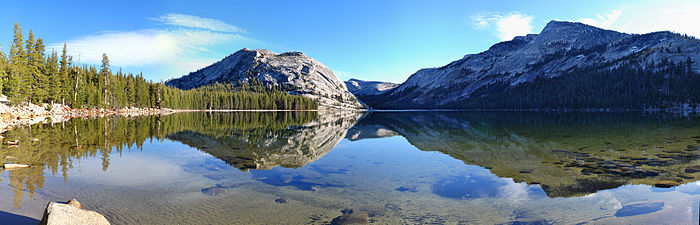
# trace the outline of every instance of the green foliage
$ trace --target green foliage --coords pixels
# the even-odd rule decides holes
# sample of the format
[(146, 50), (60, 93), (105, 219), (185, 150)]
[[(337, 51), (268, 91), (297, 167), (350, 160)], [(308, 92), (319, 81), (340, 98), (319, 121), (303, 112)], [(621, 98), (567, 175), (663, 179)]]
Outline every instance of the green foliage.
[(167, 108), (208, 109), (250, 110), (262, 109), (283, 110), (297, 110), (314, 109), (318, 108), (318, 102), (305, 97), (289, 94), (280, 87), (265, 87), (261, 83), (253, 81), (251, 85), (243, 85), (223, 84), (217, 83), (191, 90), (182, 90), (158, 84), (157, 89), (163, 92), (165, 97), (162, 101), (163, 106)]
[(296, 110), (318, 109), (318, 103), (308, 98), (289, 94), (287, 87), (277, 86), (265, 86), (261, 82), (255, 81), (235, 86), (230, 84), (216, 84), (192, 90), (184, 90), (145, 80), (142, 74), (125, 74), (120, 70), (115, 74), (111, 71), (109, 57), (104, 53), (99, 71), (95, 66), (81, 65), (74, 65), (71, 57), (67, 53), (67, 46), (65, 42), (59, 60), (58, 53), (54, 52), (47, 56), (42, 38), (35, 39), (34, 33), (30, 31), (25, 44), (20, 26), (15, 24), (13, 41), (8, 58), (0, 51), (0, 81), (2, 93), (14, 102), (51, 103), (57, 102), (76, 108), (121, 108), (128, 107), (151, 108), (249, 110), (265, 109)]

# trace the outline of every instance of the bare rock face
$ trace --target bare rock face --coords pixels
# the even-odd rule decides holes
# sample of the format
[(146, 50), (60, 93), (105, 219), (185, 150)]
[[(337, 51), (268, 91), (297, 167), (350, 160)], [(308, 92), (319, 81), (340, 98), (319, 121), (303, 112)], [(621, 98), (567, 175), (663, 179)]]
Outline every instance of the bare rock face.
[[(690, 58), (694, 62), (700, 61), (700, 42), (696, 39), (669, 32), (657, 32), (639, 35), (606, 30), (576, 22), (552, 21), (538, 34), (531, 34), (495, 44), (486, 51), (476, 54), (469, 54), (442, 67), (421, 69), (413, 74), (401, 85), (376, 98), (362, 101), (373, 107), (385, 109), (416, 108), (448, 108), (466, 101), (511, 87), (539, 79), (549, 79), (563, 75), (577, 68), (599, 68), (603, 71), (613, 69), (625, 64), (634, 63), (643, 65), (664, 60), (671, 62), (682, 62)], [(698, 63), (693, 63), (692, 69), (699, 72)], [(491, 86), (500, 88), (490, 90)]]
[(89, 225), (108, 225), (110, 224), (103, 215), (93, 211), (81, 209), (81, 204), (77, 200), (73, 199), (66, 204), (54, 202), (49, 202), (45, 211), (42, 219), (38, 225), (72, 225), (76, 224)]
[(290, 52), (278, 54), (269, 50), (261, 49), (252, 50), (245, 48), (207, 67), (180, 78), (167, 81), (165, 84), (183, 89), (190, 89), (217, 83), (244, 84), (253, 80), (261, 81), (268, 86), (283, 86), (292, 94), (296, 94), (319, 100), (320, 109), (359, 109), (364, 107), (353, 94), (349, 92), (344, 82), (337, 77), (330, 69), (323, 64), (299, 52)]
[(365, 81), (357, 79), (351, 79), (345, 82), (346, 86), (350, 92), (357, 96), (374, 95), (378, 95), (386, 92), (398, 86), (398, 84), (394, 83), (378, 81)]

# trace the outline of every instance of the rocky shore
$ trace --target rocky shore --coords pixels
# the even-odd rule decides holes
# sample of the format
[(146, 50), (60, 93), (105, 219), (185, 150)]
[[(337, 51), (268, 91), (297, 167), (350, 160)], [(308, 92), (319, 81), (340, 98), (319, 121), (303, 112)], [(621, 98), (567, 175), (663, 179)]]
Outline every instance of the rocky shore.
[(29, 104), (23, 104), (11, 106), (0, 102), (0, 132), (4, 132), (14, 126), (21, 125), (29, 125), (44, 122), (48, 120), (52, 122), (61, 122), (72, 118), (81, 117), (126, 116), (155, 115), (163, 115), (172, 113), (177, 111), (170, 109), (146, 108), (138, 108), (132, 107), (116, 109), (93, 108), (85, 109), (74, 109), (62, 104), (45, 104), (41, 105)]

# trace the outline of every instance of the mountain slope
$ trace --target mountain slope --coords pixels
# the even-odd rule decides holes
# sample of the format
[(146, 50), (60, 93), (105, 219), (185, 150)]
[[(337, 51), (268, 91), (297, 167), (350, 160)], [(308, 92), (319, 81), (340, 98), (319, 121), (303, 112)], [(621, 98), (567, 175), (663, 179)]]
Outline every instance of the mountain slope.
[[(369, 105), (378, 108), (574, 108), (618, 107), (624, 108), (647, 107), (685, 103), (700, 104), (700, 93), (681, 96), (676, 94), (700, 84), (696, 74), (700, 57), (700, 43), (697, 39), (669, 32), (658, 32), (640, 35), (628, 34), (598, 28), (579, 23), (552, 21), (539, 33), (516, 37), (512, 40), (499, 43), (479, 54), (471, 54), (442, 67), (422, 69), (413, 74), (401, 85), (386, 93), (364, 100)], [(600, 88), (607, 91), (603, 97), (620, 99), (602, 104), (594, 101), (586, 102), (585, 97), (596, 98), (600, 96), (587, 96), (572, 90), (590, 90)], [(594, 78), (608, 79), (604, 82), (586, 83)], [(640, 101), (627, 102), (631, 99), (645, 99)], [(650, 74), (644, 78), (639, 74)], [(579, 74), (572, 78), (571, 74)]]
[(248, 84), (254, 81), (259, 81), (268, 87), (276, 86), (281, 87), (293, 94), (297, 94), (319, 100), (320, 109), (358, 109), (364, 107), (354, 95), (348, 91), (344, 83), (326, 66), (300, 52), (290, 52), (278, 54), (268, 50), (260, 49), (253, 50), (245, 48), (207, 67), (179, 78), (167, 81), (165, 84), (183, 89), (190, 89), (217, 83)]
[(377, 81), (366, 81), (355, 79), (351, 79), (344, 82), (350, 92), (352, 93), (361, 100), (364, 101), (364, 99), (373, 97), (373, 96), (385, 93), (391, 90), (399, 85), (394, 83)]

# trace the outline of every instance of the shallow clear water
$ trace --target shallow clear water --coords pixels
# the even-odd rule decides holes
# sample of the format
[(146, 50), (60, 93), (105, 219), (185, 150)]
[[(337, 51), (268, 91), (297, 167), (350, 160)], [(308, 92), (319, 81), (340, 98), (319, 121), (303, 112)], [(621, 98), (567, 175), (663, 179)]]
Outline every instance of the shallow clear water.
[(0, 221), (4, 224), (36, 224), (48, 201), (80, 200), (85, 208), (100, 212), (115, 224), (328, 224), (346, 208), (366, 212), (373, 224), (698, 224), (700, 196), (700, 118), (666, 115), (624, 114), (465, 112), (376, 112), (368, 115), (348, 113), (187, 113), (156, 117), (77, 119), (64, 123), (49, 123), (14, 129), (3, 134), (6, 140), (20, 139), (18, 147), (3, 146), (0, 150), (0, 161), (31, 164), (31, 168), (0, 171)]

